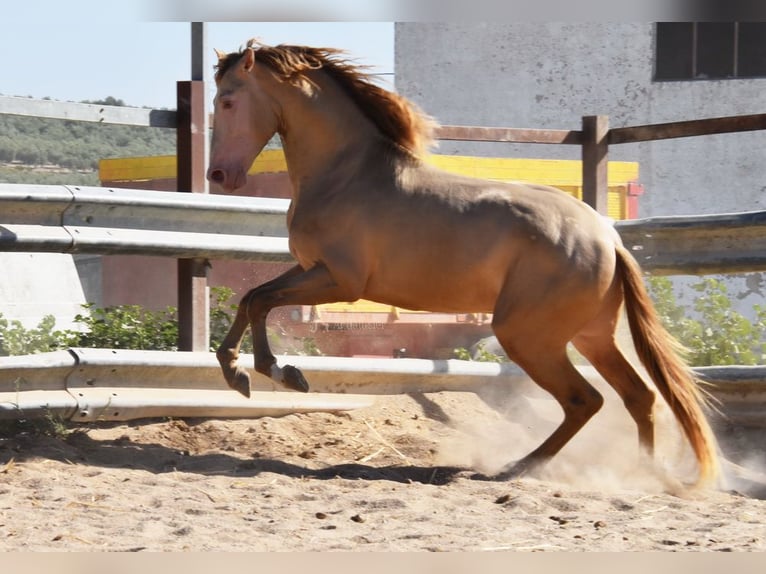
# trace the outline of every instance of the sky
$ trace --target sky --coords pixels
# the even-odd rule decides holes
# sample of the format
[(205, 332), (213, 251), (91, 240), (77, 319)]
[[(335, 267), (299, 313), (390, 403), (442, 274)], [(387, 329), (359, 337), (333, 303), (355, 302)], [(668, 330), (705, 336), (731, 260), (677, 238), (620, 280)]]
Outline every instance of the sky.
[[(175, 109), (176, 82), (191, 79), (191, 24), (187, 21), (171, 21), (174, 16), (207, 16), (204, 11), (170, 14), (156, 8), (161, 2), (154, 0), (154, 9), (146, 9), (146, 2), (126, 0), (115, 2), (104, 0), (22, 0), (6, 4), (0, 19), (0, 94), (71, 101), (96, 100), (111, 96), (123, 100), (127, 105)], [(393, 83), (393, 22), (364, 22), (332, 21), (302, 22), (215, 22), (206, 23), (209, 57), (207, 69), (209, 97), (213, 98), (212, 69), (215, 62), (214, 48), (227, 52), (239, 50), (249, 38), (256, 37), (268, 44), (301, 44), (344, 49), (360, 64), (371, 66), (370, 73), (381, 74)], [(194, 0), (186, 0), (185, 6), (194, 6)]]
[[(212, 79), (215, 48), (228, 52), (237, 50), (254, 36), (269, 44), (287, 43), (339, 48), (393, 83), (394, 61), (394, 21), (449, 21), (596, 20), (642, 20), (705, 19), (706, 13), (689, 7), (743, 4), (765, 12), (763, 0), (632, 0), (616, 2), (610, 0), (411, 0), (15, 0), (6, 2), (0, 14), (0, 94), (71, 101), (94, 100), (112, 96), (136, 107), (175, 108), (175, 82), (190, 79), (191, 21), (206, 21), (209, 55), (208, 80)], [(209, 80), (208, 89), (211, 100), (215, 90)]]

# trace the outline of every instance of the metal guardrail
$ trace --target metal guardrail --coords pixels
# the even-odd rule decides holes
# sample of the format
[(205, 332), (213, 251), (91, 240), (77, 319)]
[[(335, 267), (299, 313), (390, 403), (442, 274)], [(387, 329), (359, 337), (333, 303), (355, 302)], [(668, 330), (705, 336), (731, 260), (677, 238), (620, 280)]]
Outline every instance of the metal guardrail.
[[(290, 200), (89, 187), (0, 184), (0, 251), (112, 254), (140, 254), (185, 257), (274, 261), (292, 261), (288, 246), (285, 219)], [(616, 222), (615, 227), (644, 270), (657, 274), (735, 273), (766, 270), (766, 210), (734, 214), (660, 217)]]
[[(449, 390), (476, 391), (486, 384), (511, 384), (526, 377), (517, 366), (461, 361), (435, 361), (415, 359), (373, 359), (291, 356), (288, 361), (301, 369), (311, 382), (312, 392), (304, 394), (285, 390), (266, 377), (253, 377), (251, 398), (247, 399), (227, 387), (220, 374), (220, 369), (213, 353), (169, 352), (73, 348), (65, 351), (4, 358), (0, 364), (0, 419), (32, 418), (52, 413), (63, 419), (84, 422), (99, 420), (126, 420), (156, 416), (215, 416), (238, 417), (274, 416), (297, 412), (347, 410), (372, 405), (375, 395)], [(252, 364), (252, 355), (240, 358), (246, 364)]]
[(631, 251), (643, 269), (658, 275), (740, 273), (766, 270), (766, 210), (739, 213), (690, 216), (674, 216), (618, 221), (615, 226), (625, 244)]
[[(49, 353), (4, 358), (0, 365), (0, 419), (18, 419), (54, 415), (62, 419), (83, 422), (125, 420), (162, 416), (193, 417), (244, 417), (277, 416), (300, 412), (349, 410), (372, 405), (376, 395), (454, 391), (485, 393), (492, 397), (525, 393), (531, 384), (526, 374), (516, 365), (454, 360), (386, 359), (291, 356), (288, 361), (300, 368), (311, 382), (312, 393), (286, 391), (265, 377), (253, 377), (251, 398), (247, 399), (225, 386), (214, 353), (204, 353), (73, 348)], [(751, 367), (711, 367), (695, 369), (698, 375), (710, 383), (709, 390), (719, 401), (722, 413), (733, 424), (766, 427), (762, 406), (766, 399), (766, 366)], [(580, 373), (596, 383), (600, 378), (593, 367), (579, 365)], [(243, 364), (252, 364), (252, 356), (241, 357)]]
[(138, 254), (174, 257), (190, 257), (276, 261), (292, 261), (288, 246), (285, 220), (289, 201), (284, 199), (252, 198), (200, 194), (67, 186), (34, 186), (15, 184), (0, 184), (0, 251), (112, 254)]

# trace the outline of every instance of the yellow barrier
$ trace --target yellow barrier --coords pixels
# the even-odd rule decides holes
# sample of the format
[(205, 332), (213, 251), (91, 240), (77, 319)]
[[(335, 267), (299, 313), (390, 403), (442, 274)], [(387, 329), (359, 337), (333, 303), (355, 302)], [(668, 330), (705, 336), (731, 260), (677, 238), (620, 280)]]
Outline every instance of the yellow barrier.
[[(448, 171), (469, 176), (501, 181), (515, 181), (530, 182), (557, 187), (580, 199), (582, 195), (582, 185), (581, 162), (576, 160), (557, 160), (473, 157), (469, 156), (450, 156), (433, 154), (428, 159), (429, 163)], [(156, 179), (171, 179), (176, 177), (176, 156), (171, 156), (102, 159), (99, 164), (99, 175), (102, 182), (138, 182)], [(637, 181), (639, 169), (637, 162), (613, 162), (608, 165), (608, 215), (616, 220), (629, 218), (628, 193), (628, 183)], [(282, 150), (265, 150), (257, 157), (248, 173), (252, 174), (285, 172), (287, 168)]]

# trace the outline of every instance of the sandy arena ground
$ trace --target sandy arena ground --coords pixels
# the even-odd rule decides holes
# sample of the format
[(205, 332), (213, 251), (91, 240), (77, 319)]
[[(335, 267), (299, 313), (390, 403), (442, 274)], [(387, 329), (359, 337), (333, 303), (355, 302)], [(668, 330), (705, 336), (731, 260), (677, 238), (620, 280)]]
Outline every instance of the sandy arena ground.
[(123, 551), (236, 550), (295, 551), (590, 551), (623, 550), (688, 551), (766, 551), (766, 487), (763, 431), (745, 430), (721, 424), (717, 431), (734, 477), (722, 491), (694, 491), (681, 484), (693, 474), (688, 452), (667, 414), (660, 416), (659, 470), (651, 471), (638, 463), (635, 430), (623, 408), (607, 390), (607, 406), (566, 449), (539, 474), (505, 482), (475, 481), (472, 469), (489, 472), (531, 450), (557, 423), (557, 406), (534, 393), (501, 401), (485, 400), (472, 393), (438, 393), (377, 398), (375, 406), (342, 414), (317, 413), (251, 420), (159, 420), (87, 425), (57, 437), (28, 434), (0, 436), (0, 551)]

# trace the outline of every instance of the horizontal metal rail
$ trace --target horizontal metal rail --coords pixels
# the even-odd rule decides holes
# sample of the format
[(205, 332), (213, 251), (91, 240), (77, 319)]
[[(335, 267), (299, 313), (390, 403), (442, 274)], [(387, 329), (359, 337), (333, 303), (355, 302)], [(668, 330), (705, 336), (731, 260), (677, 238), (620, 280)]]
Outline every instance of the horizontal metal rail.
[(16, 184), (0, 184), (0, 251), (112, 254), (138, 254), (174, 257), (194, 257), (222, 259), (244, 259), (270, 261), (292, 261), (288, 246), (285, 218), (289, 204), (285, 199), (233, 197), (229, 196), (86, 187), (54, 186), (31, 186)]
[[(306, 394), (286, 391), (267, 378), (256, 374), (252, 379), (252, 399), (246, 399), (225, 385), (213, 353), (194, 353), (74, 348), (65, 351), (5, 358), (0, 364), (0, 419), (20, 419), (52, 414), (72, 421), (123, 420), (161, 416), (206, 416), (239, 417), (277, 416), (296, 412), (348, 410), (372, 405), (375, 395), (453, 391), (485, 393), (498, 397), (498, 390), (524, 394), (530, 379), (516, 365), (453, 360), (381, 359), (291, 356), (289, 362), (302, 369), (310, 383), (312, 392)], [(697, 369), (697, 374), (710, 384), (710, 391), (720, 402), (720, 408), (731, 423), (766, 427), (763, 405), (766, 401), (766, 367), (714, 367)], [(591, 366), (580, 366), (579, 371), (594, 383), (599, 377)], [(252, 364), (252, 356), (241, 356), (242, 364)], [(288, 359), (280, 357), (280, 364)]]
[(766, 210), (740, 213), (693, 216), (672, 216), (620, 221), (614, 224), (624, 243), (631, 251), (643, 269), (658, 275), (736, 273), (766, 270)]
[[(206, 353), (152, 353), (141, 351), (75, 349), (65, 352), (27, 357), (5, 357), (0, 364), (0, 417), (34, 416), (51, 410), (74, 420), (141, 418), (149, 416), (270, 416), (305, 410), (340, 410), (370, 403), (350, 395), (457, 390), (479, 391), (483, 386), (527, 380), (514, 365), (409, 359), (367, 360), (330, 357), (296, 357), (289, 359), (305, 372), (318, 396), (283, 392), (263, 377), (254, 377), (254, 401), (246, 401), (224, 386), (214, 356)], [(285, 219), (289, 201), (121, 189), (52, 186), (0, 185), (0, 251), (57, 251), (67, 253), (136, 253), (196, 257), (289, 260)], [(766, 211), (736, 214), (662, 218), (617, 222), (616, 228), (644, 267), (658, 273), (725, 272), (766, 268)], [(697, 371), (713, 383), (713, 392), (725, 405), (724, 412), (740, 424), (764, 425), (766, 367), (716, 367)], [(347, 398), (335, 400), (332, 396), (350, 392)]]
[[(312, 392), (307, 394), (286, 391), (268, 378), (257, 375), (253, 376), (251, 400), (246, 399), (225, 385), (214, 354), (198, 353), (73, 348), (66, 351), (5, 358), (0, 363), (0, 418), (31, 418), (51, 411), (65, 419), (83, 422), (97, 420), (123, 420), (156, 416), (212, 416), (245, 417), (268, 416), (320, 410), (345, 410), (372, 405), (374, 395), (447, 390), (476, 390), (502, 376), (512, 381), (525, 377), (516, 366), (458, 361), (433, 361), (413, 359), (389, 360), (328, 357), (290, 357), (289, 362), (301, 368), (311, 382)], [(241, 356), (242, 364), (253, 364), (252, 356)]]
[[(0, 184), (0, 251), (112, 254), (143, 254), (185, 257), (274, 261), (292, 261), (288, 246), (286, 221), (289, 200), (121, 189), (10, 184)], [(660, 217), (616, 222), (615, 227), (644, 270), (657, 274), (735, 273), (766, 270), (766, 210), (733, 214)]]

